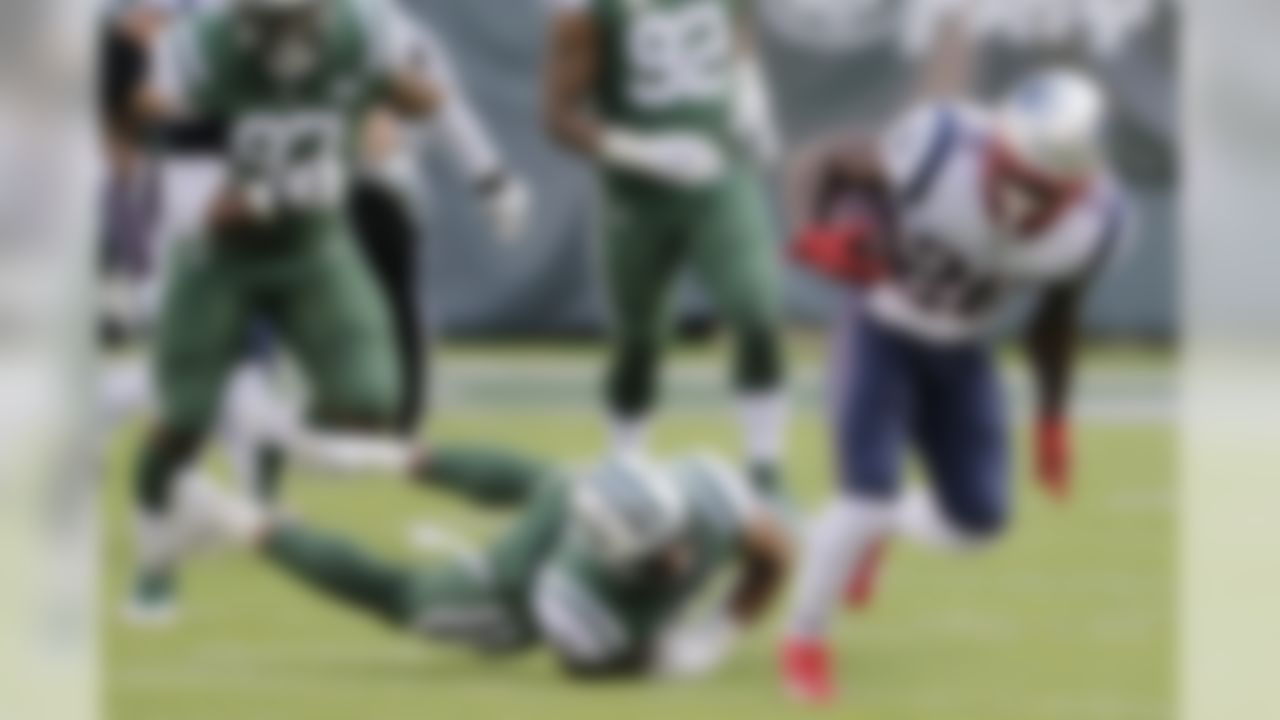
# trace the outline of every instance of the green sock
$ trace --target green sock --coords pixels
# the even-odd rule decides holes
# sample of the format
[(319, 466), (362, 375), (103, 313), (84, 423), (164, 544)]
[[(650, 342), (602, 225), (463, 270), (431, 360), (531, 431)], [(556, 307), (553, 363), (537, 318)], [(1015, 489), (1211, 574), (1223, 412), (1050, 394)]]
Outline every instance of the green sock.
[(166, 605), (172, 602), (177, 593), (177, 575), (171, 570), (152, 570), (139, 572), (134, 581), (133, 594), (135, 603), (145, 606), (151, 606)]
[(646, 414), (656, 401), (661, 348), (659, 343), (646, 340), (620, 340), (614, 351), (607, 374), (605, 391), (608, 408), (612, 414), (623, 417), (634, 417)]
[(154, 435), (144, 447), (135, 472), (134, 483), (135, 497), (140, 507), (148, 511), (158, 513), (164, 511), (168, 504), (171, 491), (176, 479), (194, 453), (195, 443), (166, 440)]
[(552, 471), (550, 467), (533, 459), (515, 452), (496, 448), (464, 445), (439, 447), (432, 450), (422, 475), (427, 484), (454, 492), (482, 506), (507, 507), (524, 502), (537, 490)]
[(367, 611), (391, 623), (400, 624), (408, 621), (411, 580), (407, 571), (371, 556), (353, 544), (340, 537), (294, 525), (286, 525), (275, 529), (268, 539), (264, 552), (273, 562), (313, 588), (329, 596)]
[(736, 387), (744, 391), (765, 390), (779, 386), (785, 374), (785, 361), (778, 335), (770, 325), (760, 325), (741, 330), (737, 338), (734, 359), (734, 379)]
[(281, 447), (269, 443), (258, 450), (255, 459), (255, 471), (253, 492), (258, 500), (269, 506), (275, 505), (280, 496), (286, 462), (285, 452)]

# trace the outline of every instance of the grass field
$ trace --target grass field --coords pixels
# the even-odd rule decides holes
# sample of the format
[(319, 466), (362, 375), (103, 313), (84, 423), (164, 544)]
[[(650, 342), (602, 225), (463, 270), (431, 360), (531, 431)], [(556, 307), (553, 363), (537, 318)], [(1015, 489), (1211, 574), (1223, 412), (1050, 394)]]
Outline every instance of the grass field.
[[(1016, 522), (1005, 542), (985, 555), (959, 558), (936, 556), (898, 545), (891, 553), (882, 594), (869, 614), (842, 617), (839, 636), (845, 690), (838, 716), (879, 720), (1136, 720), (1172, 717), (1174, 509), (1170, 384), (1165, 360), (1128, 356), (1090, 360), (1080, 400), (1078, 495), (1068, 508), (1054, 507), (1038, 494), (1026, 471), (1025, 423), (1020, 423)], [(781, 696), (774, 672), (775, 622), (750, 636), (720, 675), (693, 685), (576, 687), (564, 682), (543, 653), (496, 663), (392, 634), (308, 594), (251, 557), (221, 556), (192, 566), (184, 579), (184, 615), (179, 627), (160, 633), (131, 630), (118, 621), (129, 552), (125, 473), (137, 436), (130, 429), (112, 447), (104, 616), (106, 647), (106, 706), (111, 720), (598, 720), (766, 719), (810, 716)], [(447, 354), (436, 386), (441, 388), (434, 437), (494, 441), (567, 461), (588, 458), (603, 438), (592, 406), (597, 362), (590, 351), (503, 353), (469, 350)], [(290, 503), (316, 524), (349, 532), (390, 553), (410, 558), (404, 530), (416, 519), (430, 518), (483, 538), (501, 524), (443, 498), (417, 494), (386, 480), (337, 485), (297, 480), (289, 488)], [(725, 410), (720, 365), (697, 352), (673, 366), (657, 440), (661, 448), (736, 447), (735, 425)], [(830, 483), (816, 363), (802, 359), (796, 380), (797, 408), (789, 464), (791, 482), (809, 507), (827, 495)]]

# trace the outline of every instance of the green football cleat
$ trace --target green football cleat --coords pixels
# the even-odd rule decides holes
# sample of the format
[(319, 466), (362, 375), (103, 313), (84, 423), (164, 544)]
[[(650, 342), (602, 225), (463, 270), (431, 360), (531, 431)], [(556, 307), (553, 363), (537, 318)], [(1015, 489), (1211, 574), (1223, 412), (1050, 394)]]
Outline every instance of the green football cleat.
[(140, 572), (135, 581), (133, 590), (124, 614), (126, 622), (136, 627), (145, 628), (164, 628), (172, 626), (177, 621), (177, 585), (175, 576), (169, 572)]

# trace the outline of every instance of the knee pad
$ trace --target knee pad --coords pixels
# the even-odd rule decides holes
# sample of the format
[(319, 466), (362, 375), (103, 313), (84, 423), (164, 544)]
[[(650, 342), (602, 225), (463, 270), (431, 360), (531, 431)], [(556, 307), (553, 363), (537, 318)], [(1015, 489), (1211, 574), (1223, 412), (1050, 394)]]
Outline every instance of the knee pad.
[(979, 543), (994, 540), (1003, 534), (1008, 522), (1008, 512), (1007, 503), (1001, 498), (971, 498), (963, 501), (943, 500), (942, 509), (945, 516), (957, 531), (972, 541)]

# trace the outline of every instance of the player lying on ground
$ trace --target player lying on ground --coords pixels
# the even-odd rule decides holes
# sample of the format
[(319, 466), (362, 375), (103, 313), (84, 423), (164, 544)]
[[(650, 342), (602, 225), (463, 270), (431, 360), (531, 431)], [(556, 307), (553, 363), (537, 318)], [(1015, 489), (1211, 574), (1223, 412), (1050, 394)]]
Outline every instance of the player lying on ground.
[(549, 132), (564, 145), (598, 162), (603, 186), (603, 245), (613, 337), (606, 396), (615, 449), (643, 448), (668, 328), (667, 301), (679, 273), (693, 269), (731, 329), (735, 345), (733, 380), (740, 397), (745, 450), (755, 483), (776, 490), (785, 437), (786, 411), (783, 350), (779, 339), (780, 295), (773, 226), (753, 162), (775, 156), (777, 144), (762, 76), (747, 34), (743, 7), (733, 0), (548, 0), (555, 9), (544, 101)]
[[(518, 509), (513, 525), (487, 548), (449, 561), (409, 568), (370, 555), (345, 539), (295, 522), (280, 520), (243, 499), (197, 481), (184, 481), (176, 502), (190, 524), (214, 539), (238, 541), (258, 547), (265, 559), (316, 590), (405, 631), (491, 653), (514, 652), (545, 644), (573, 675), (584, 677), (621, 676), (660, 673), (687, 676), (709, 672), (726, 656), (739, 630), (759, 619), (786, 575), (788, 552), (782, 529), (747, 481), (717, 457), (699, 456), (660, 466), (634, 455), (611, 458), (577, 476), (514, 454), (469, 448), (440, 448), (415, 465), (414, 474), (423, 486), (456, 493), (484, 507)], [(711, 578), (732, 568), (738, 576), (726, 603), (694, 622), (683, 616)]]
[(168, 508), (172, 486), (199, 448), (216, 413), (229, 373), (239, 363), (243, 339), (250, 324), (265, 321), (299, 362), (309, 381), (312, 428), (363, 432), (393, 429), (402, 392), (386, 305), (348, 232), (346, 193), (353, 170), (356, 128), (374, 104), (391, 108), (407, 119), (425, 120), (438, 112), (443, 96), (422, 66), (416, 34), (387, 3), (375, 0), (237, 0), (179, 22), (157, 50), (153, 76), (133, 98), (132, 111), (146, 123), (186, 116), (220, 118), (230, 126), (226, 176), (195, 238), (175, 252), (159, 322), (155, 364), (163, 419), (147, 439), (137, 469), (140, 569), (135, 598), (139, 607), (167, 609), (172, 596), (172, 568), (155, 560), (185, 532)]
[[(1005, 525), (1008, 508), (1008, 429), (997, 371), (987, 339), (989, 322), (1016, 288), (1044, 288), (1044, 296), (1026, 339), (1038, 391), (1038, 466), (1042, 483), (1057, 498), (1069, 493), (1067, 405), (1079, 307), (1086, 283), (1112, 252), (1122, 234), (1124, 205), (1103, 161), (1104, 96), (1090, 79), (1069, 70), (1054, 70), (1025, 79), (994, 111), (967, 104), (924, 104), (912, 110), (878, 142), (842, 141), (819, 151), (808, 185), (814, 215), (794, 248), (802, 260), (854, 286), (835, 344), (835, 443), (840, 473), (840, 493), (811, 528), (781, 660), (787, 688), (806, 700), (828, 700), (835, 691), (825, 639), (832, 610), (844, 590), (865, 601), (882, 543), (894, 534), (944, 548), (972, 548), (995, 539)], [(902, 488), (902, 459), (909, 442), (922, 454), (928, 481), (924, 487)]]

